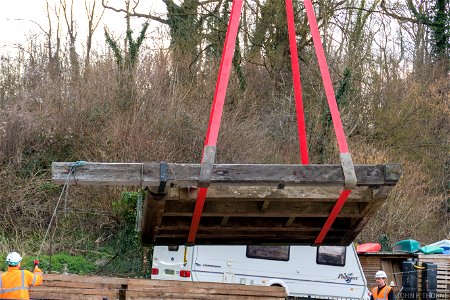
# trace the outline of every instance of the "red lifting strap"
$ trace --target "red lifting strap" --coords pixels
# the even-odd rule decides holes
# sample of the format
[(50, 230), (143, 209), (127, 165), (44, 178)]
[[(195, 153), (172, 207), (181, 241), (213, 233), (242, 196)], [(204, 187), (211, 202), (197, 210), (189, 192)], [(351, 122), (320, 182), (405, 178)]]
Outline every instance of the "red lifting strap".
[[(232, 8), (224, 45), (224, 49), (221, 60), (216, 88), (210, 114), (210, 118), (205, 141), (205, 148), (209, 146), (216, 147), (223, 109), (229, 78), (234, 51), (235, 44), (239, 26), (240, 16), (242, 8), (243, 0), (234, 0)], [(190, 244), (194, 243), (208, 189), (207, 187), (199, 187), (198, 194), (191, 224), (187, 243)], [(205, 149), (203, 152), (202, 163), (205, 157)]]
[[(201, 164), (205, 163), (205, 156), (209, 156), (207, 160), (214, 160), (216, 144), (220, 127), (224, 104), (234, 52), (243, 0), (233, 0), (233, 4), (225, 40), (224, 49), (220, 65), (217, 83), (211, 110), (209, 123), (205, 141)], [(312, 4), (310, 0), (304, 0), (305, 7), (316, 52), (335, 131), (341, 155), (348, 155), (348, 148), (340, 117), (323, 48), (321, 41), (318, 27)], [(304, 165), (309, 163), (308, 154), (306, 130), (304, 114), (298, 56), (292, 0), (286, 0), (286, 8), (290, 47), (292, 68), (298, 127), (298, 134), (301, 157), (301, 161)], [(194, 244), (204, 204), (209, 187), (199, 187), (197, 198), (192, 220), (187, 243)], [(321, 244), (352, 190), (344, 189), (338, 199), (326, 222), (315, 241), (315, 244)]]
[(296, 107), (297, 118), (298, 132), (298, 136), (301, 159), (302, 164), (309, 164), (306, 130), (303, 105), (301, 83), (300, 71), (298, 59), (298, 52), (297, 48), (294, 15), (292, 0), (286, 0), (286, 9), (288, 28), (290, 48), (291, 60), (291, 66), (292, 70), (294, 91)]
[[(314, 11), (311, 0), (304, 0), (304, 4), (306, 10), (315, 49), (320, 69), (328, 103), (330, 110), (339, 148), (341, 154), (348, 154), (348, 148), (345, 135), (342, 124), (331, 80), (325, 55), (321, 41), (318, 27)], [(341, 193), (339, 197), (318, 236), (315, 241), (315, 244), (321, 244), (323, 241), (351, 192), (349, 189), (344, 189)]]

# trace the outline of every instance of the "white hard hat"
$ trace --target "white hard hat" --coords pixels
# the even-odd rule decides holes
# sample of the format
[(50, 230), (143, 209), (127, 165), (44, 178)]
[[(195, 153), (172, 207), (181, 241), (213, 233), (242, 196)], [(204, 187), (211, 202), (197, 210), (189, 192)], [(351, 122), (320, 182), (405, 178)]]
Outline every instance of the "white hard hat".
[(16, 252), (12, 252), (8, 254), (6, 258), (6, 263), (11, 266), (15, 266), (19, 264), (22, 260), (22, 258), (19, 253)]
[(387, 278), (387, 276), (385, 272), (380, 270), (381, 271), (377, 271), (375, 275), (375, 278)]

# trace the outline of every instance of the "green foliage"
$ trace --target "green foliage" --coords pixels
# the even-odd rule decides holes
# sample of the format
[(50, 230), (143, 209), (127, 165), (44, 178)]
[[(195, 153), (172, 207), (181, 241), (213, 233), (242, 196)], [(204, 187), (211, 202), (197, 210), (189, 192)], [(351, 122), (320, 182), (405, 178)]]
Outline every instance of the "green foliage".
[(351, 91), (352, 87), (352, 72), (349, 68), (345, 68), (343, 74), (343, 78), (340, 82), (339, 86), (336, 92), (336, 101), (338, 105), (338, 107), (342, 107), (346, 105), (348, 100), (347, 97), (348, 93)]
[[(78, 274), (82, 275), (94, 272), (96, 268), (95, 263), (88, 261), (84, 256), (73, 256), (67, 253), (59, 253), (52, 256), (45, 255), (40, 258), (40, 268), (44, 270), (49, 270), (51, 265), (51, 270), (59, 273), (66, 272), (73, 274)], [(30, 257), (30, 261), (25, 261), (25, 265), (32, 269), (33, 261)]]
[(139, 195), (140, 192), (123, 192), (121, 197), (118, 201), (113, 201), (112, 205), (113, 207), (113, 212), (123, 220), (123, 226), (127, 229), (134, 229), (134, 223), (136, 215), (136, 206)]
[(148, 28), (149, 24), (150, 23), (146, 22), (142, 25), (142, 28), (138, 37), (134, 42), (132, 35), (133, 30), (127, 30), (127, 38), (129, 45), (129, 54), (127, 58), (128, 60), (128, 65), (132, 68), (134, 68), (137, 62), (138, 58), (139, 50), (145, 38), (145, 34)]
[(123, 52), (120, 48), (118, 44), (110, 35), (106, 29), (104, 31), (106, 43), (111, 49), (113, 51), (116, 62), (120, 70), (129, 69), (127, 68), (133, 69), (137, 63), (138, 59), (139, 50), (145, 38), (145, 34), (150, 23), (146, 22), (142, 25), (142, 28), (138, 37), (135, 41), (132, 36), (133, 31), (129, 28), (126, 33), (129, 51), (125, 53), (125, 59), (123, 56)]
[[(49, 255), (42, 255), (39, 259), (39, 267), (45, 272), (49, 272), (51, 269), (51, 272), (61, 273), (66, 272), (72, 274), (76, 274), (83, 275), (95, 272), (96, 267), (94, 263), (88, 260), (82, 256), (76, 256), (68, 254), (63, 252), (64, 253), (58, 253), (50, 257)], [(25, 256), (21, 264), (21, 268), (24, 269), (33, 270), (35, 258), (30, 256)], [(5, 257), (0, 257), (0, 270), (6, 270), (7, 266), (5, 262)]]
[(383, 234), (379, 236), (379, 243), (380, 243), (382, 247), (382, 251), (386, 251), (387, 252), (392, 251), (392, 248), (389, 237), (385, 234)]
[[(145, 38), (145, 34), (149, 25), (147, 21), (143, 25), (138, 37), (135, 41), (132, 36), (133, 31), (129, 28), (126, 33), (128, 46), (128, 51), (122, 51), (116, 41), (111, 37), (105, 28), (105, 34), (106, 42), (113, 52), (119, 70), (118, 79), (119, 84), (118, 103), (122, 109), (128, 109), (135, 99), (135, 93), (134, 70), (138, 61), (139, 55), (139, 50)], [(129, 27), (129, 19), (127, 19), (128, 25)]]
[(173, 1), (167, 1), (166, 6), (168, 14), (167, 17), (167, 22), (170, 28), (171, 42), (172, 47), (178, 52), (183, 55), (190, 53), (196, 52), (195, 49), (199, 40), (200, 34), (199, 30), (201, 27), (201, 22), (198, 18), (197, 10), (199, 5), (198, 1), (194, 0), (184, 0), (181, 4), (177, 4)]
[(113, 202), (113, 211), (121, 219), (120, 229), (117, 234), (117, 238), (111, 241), (106, 247), (110, 249), (115, 253), (108, 263), (108, 264), (103, 267), (102, 272), (125, 275), (136, 274), (141, 274), (143, 270), (143, 265), (144, 249), (141, 244), (139, 232), (135, 232), (136, 208), (137, 202), (139, 197), (145, 197), (143, 190), (136, 192), (123, 192), (121, 198), (118, 200)]
[(105, 29), (104, 33), (105, 35), (105, 39), (107, 44), (111, 49), (113, 51), (116, 62), (116, 63), (119, 67), (123, 65), (123, 61), (122, 52), (116, 41), (112, 38), (106, 29)]

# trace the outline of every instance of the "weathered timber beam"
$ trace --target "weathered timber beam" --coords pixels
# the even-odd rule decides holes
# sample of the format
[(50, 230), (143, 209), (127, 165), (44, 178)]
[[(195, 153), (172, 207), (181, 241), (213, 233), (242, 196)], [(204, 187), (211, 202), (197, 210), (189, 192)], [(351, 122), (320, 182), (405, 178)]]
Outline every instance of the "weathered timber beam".
[[(322, 185), (344, 185), (344, 176), (341, 165), (304, 165), (270, 164), (215, 164), (212, 172), (211, 185), (245, 185), (249, 186), (270, 185), (307, 185), (311, 184)], [(68, 175), (70, 162), (53, 162), (52, 167), (52, 178), (55, 183), (62, 184), (68, 179), (71, 184), (90, 185), (122, 185), (159, 186), (160, 180), (160, 163), (98, 163), (92, 162), (76, 168), (74, 174)], [(355, 165), (355, 170), (359, 186), (395, 185), (401, 174), (401, 166), (397, 164), (390, 164), (386, 165)], [(181, 187), (192, 186), (197, 186), (200, 172), (200, 164), (186, 164), (169, 163), (166, 175), (168, 183)]]
[[(225, 234), (231, 234), (243, 232), (247, 233), (252, 232), (302, 232), (312, 232), (317, 234), (321, 231), (321, 227), (255, 227), (243, 226), (239, 227), (235, 226), (231, 227), (215, 226), (200, 226), (197, 233), (202, 233)], [(190, 228), (189, 226), (162, 226), (159, 228), (160, 232), (185, 232), (186, 235)], [(339, 234), (344, 234), (349, 230), (343, 229), (335, 229), (331, 228), (329, 232), (339, 232)]]
[[(262, 213), (260, 214), (253, 212), (248, 213), (242, 212), (229, 213), (227, 212), (203, 212), (202, 217), (232, 217), (263, 218), (274, 218), (272, 217), (280, 218), (284, 217), (307, 218), (326, 218), (330, 215), (327, 213), (316, 213), (294, 212), (280, 212), (264, 213), (266, 211), (261, 211)], [(168, 212), (164, 213), (164, 217), (188, 217), (192, 216), (192, 211), (191, 213), (185, 212)], [(359, 213), (340, 213), (336, 218), (360, 218), (363, 216)]]
[[(308, 236), (304, 236), (297, 233), (290, 236), (284, 235), (273, 235), (265, 236), (267, 235), (255, 236), (235, 236), (231, 235), (226, 237), (218, 237), (207, 235), (197, 235), (196, 240), (196, 245), (232, 245), (269, 244), (312, 245), (311, 241), (314, 237), (314, 235)], [(158, 236), (154, 243), (147, 243), (154, 245), (163, 245), (184, 244), (186, 240), (186, 235), (170, 235)], [(341, 236), (335, 236), (327, 235), (326, 239), (321, 245), (331, 245), (335, 246), (339, 245), (346, 246), (350, 244), (348, 241), (343, 242)], [(143, 241), (145, 245), (146, 243), (147, 242)]]
[[(281, 217), (283, 218), (275, 217), (262, 218), (258, 217), (256, 218), (240, 217), (230, 217), (225, 227), (244, 228), (250, 227), (275, 228), (280, 228), (285, 227), (285, 224), (289, 217)], [(325, 220), (322, 218), (317, 218), (314, 217), (310, 218), (296, 218), (291, 227), (302, 228), (319, 228), (321, 229)], [(160, 228), (173, 226), (190, 227), (191, 223), (191, 217), (165, 217), (158, 227)], [(221, 226), (222, 218), (213, 217), (209, 218), (202, 218), (202, 222), (199, 227), (208, 227)], [(338, 229), (348, 230), (351, 220), (350, 218), (338, 218), (331, 228)]]
[[(237, 202), (239, 203), (213, 201), (215, 202), (206, 202), (202, 214), (204, 216), (245, 216), (268, 217), (279, 217), (296, 216), (303, 217), (328, 216), (335, 203), (311, 202), (285, 203), (275, 202), (270, 206), (264, 210), (260, 210), (260, 205), (256, 202)], [(175, 201), (166, 201), (163, 216), (181, 216), (192, 215), (195, 203), (183, 203)], [(346, 203), (338, 216), (350, 217), (359, 217), (361, 213), (361, 209), (358, 203)]]
[[(302, 201), (329, 202), (335, 202), (342, 190), (342, 186), (319, 186), (315, 185), (299, 186), (287, 186), (280, 190), (275, 186), (221, 186), (217, 185), (210, 188), (207, 195), (208, 201), (220, 201), (224, 202), (237, 201), (263, 201), (266, 199), (272, 199), (278, 201), (291, 201), (295, 202)], [(174, 188), (170, 189), (165, 199), (187, 202), (191, 201), (196, 202), (198, 188)], [(346, 202), (366, 202), (371, 201), (371, 190), (366, 187), (355, 187)]]
[[(235, 239), (244, 238), (249, 238), (255, 237), (265, 238), (263, 237), (282, 239), (288, 237), (288, 238), (303, 239), (310, 239), (318, 234), (315, 232), (303, 232), (299, 230), (298, 232), (267, 232), (263, 230), (257, 233), (255, 232), (236, 232), (224, 233), (219, 236), (215, 236), (214, 238), (223, 239), (228, 239), (237, 238)], [(186, 237), (186, 233), (171, 233), (173, 232), (167, 233), (161, 232), (158, 236), (159, 238), (170, 237), (176, 238), (177, 237), (181, 238)], [(211, 234), (207, 232), (201, 232), (203, 233), (197, 232), (197, 238), (207, 238), (211, 236)]]

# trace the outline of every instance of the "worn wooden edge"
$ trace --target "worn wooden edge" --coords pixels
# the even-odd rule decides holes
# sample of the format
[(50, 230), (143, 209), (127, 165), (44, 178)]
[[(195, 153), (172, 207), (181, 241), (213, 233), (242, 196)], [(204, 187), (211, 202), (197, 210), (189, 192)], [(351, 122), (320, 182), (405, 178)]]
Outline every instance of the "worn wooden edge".
[[(208, 201), (264, 201), (268, 199), (276, 201), (312, 201), (335, 202), (342, 190), (342, 186), (324, 186), (318, 185), (296, 186), (286, 186), (281, 189), (275, 186), (223, 186), (217, 185), (208, 189), (207, 197)], [(177, 200), (189, 202), (194, 202), (197, 198), (198, 188), (186, 187), (184, 188), (171, 188), (168, 192), (164, 200)], [(370, 201), (368, 195), (372, 193), (366, 186), (354, 188), (348, 198), (346, 202), (359, 202)]]
[[(257, 202), (251, 202), (247, 201), (241, 202), (209, 201), (203, 206), (202, 216), (219, 216), (267, 217), (286, 217), (297, 216), (295, 217), (322, 216), (327, 217), (334, 206), (333, 202), (323, 203), (325, 202), (316, 202), (312, 201), (308, 202), (279, 202), (272, 205), (262, 211)], [(191, 216), (195, 206), (192, 202), (186, 203), (175, 201), (166, 202), (163, 214), (163, 216)], [(344, 205), (339, 214), (340, 217), (362, 217), (359, 203), (353, 202), (349, 202)]]
[[(284, 164), (215, 164), (212, 171), (211, 185), (228, 185), (232, 184), (253, 186), (258, 185), (292, 185), (315, 184), (324, 185), (329, 184), (344, 185), (345, 179), (341, 165), (306, 165)], [(160, 186), (160, 163), (106, 163), (88, 162), (84, 165), (75, 168), (73, 174), (69, 174), (71, 162), (52, 162), (52, 180), (58, 184), (64, 184), (67, 180), (70, 184), (89, 185), (112, 185), (151, 186)], [(400, 164), (388, 164), (384, 165), (355, 165), (355, 169), (358, 186), (395, 185), (401, 176), (402, 170)], [(201, 168), (201, 164), (188, 164), (168, 163), (167, 182), (172, 185), (197, 187)]]
[[(288, 238), (272, 237), (261, 237), (257, 238), (253, 237), (234, 239), (225, 239), (206, 237), (196, 237), (195, 245), (227, 245), (225, 246), (235, 245), (289, 245), (310, 246), (314, 246), (315, 237), (309, 237), (301, 238), (295, 237), (287, 239)], [(147, 245), (154, 245), (152, 246), (181, 245), (186, 244), (186, 237), (159, 237)], [(349, 246), (352, 241), (343, 241), (339, 235), (339, 237), (335, 236), (333, 237), (327, 236), (325, 241), (321, 243), (321, 246)]]

